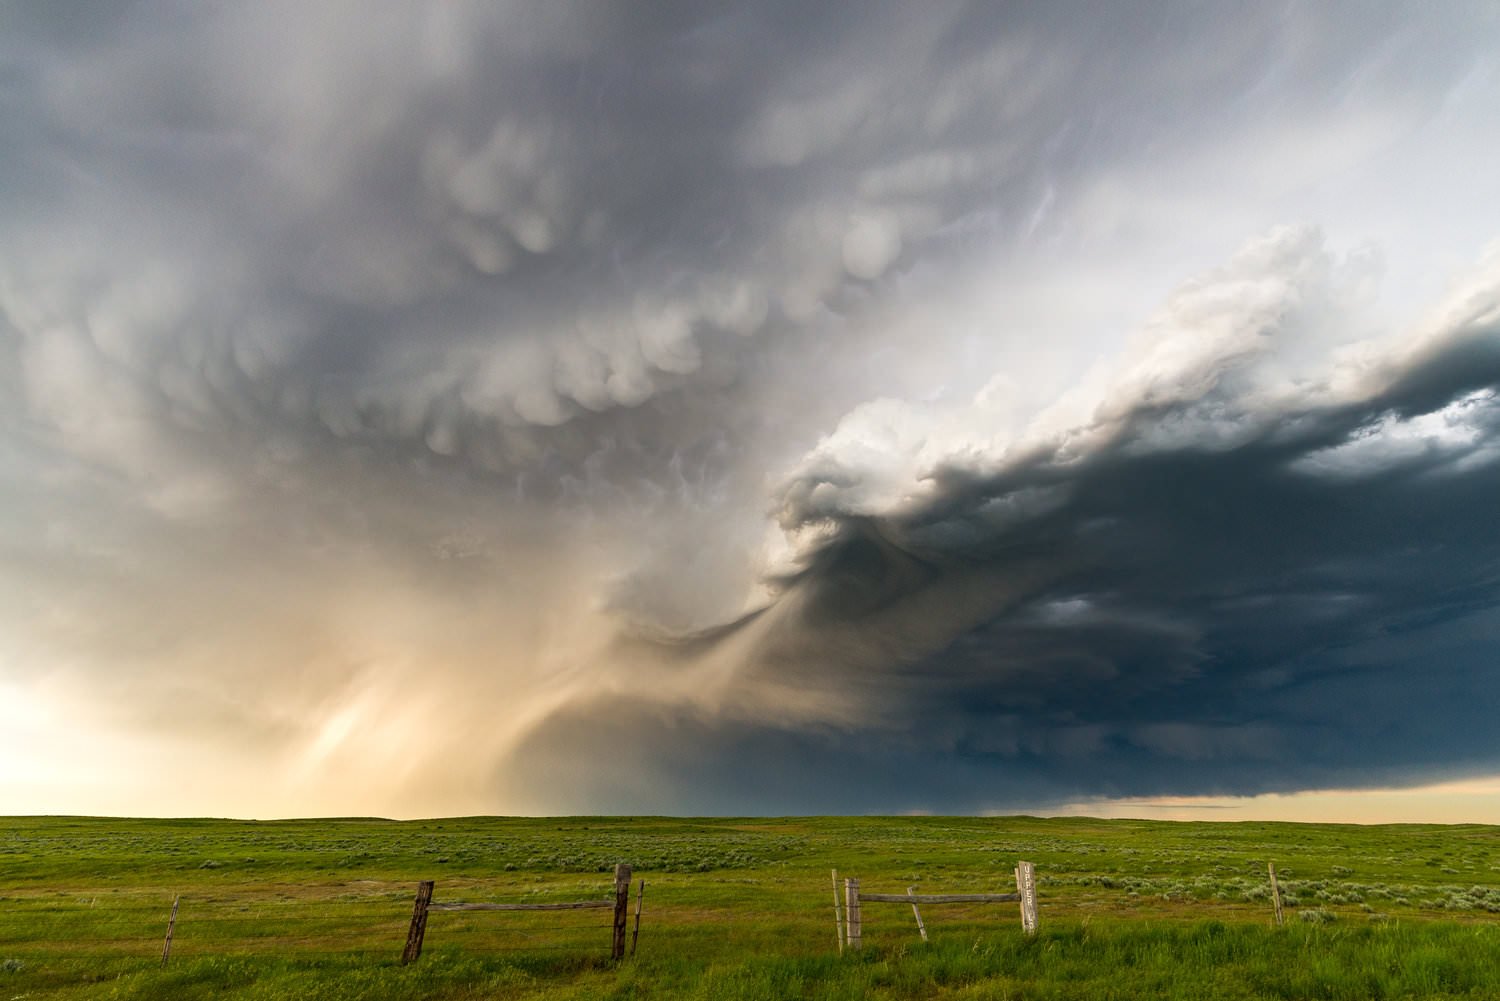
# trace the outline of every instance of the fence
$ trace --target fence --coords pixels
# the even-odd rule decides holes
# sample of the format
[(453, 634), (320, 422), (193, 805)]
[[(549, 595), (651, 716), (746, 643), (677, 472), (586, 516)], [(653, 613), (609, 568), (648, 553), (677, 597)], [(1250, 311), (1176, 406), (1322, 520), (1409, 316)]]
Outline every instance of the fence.
[(1038, 919), (1035, 873), (1033, 863), (1021, 861), (1015, 869), (1017, 893), (982, 893), (916, 894), (914, 886), (908, 886), (905, 894), (865, 893), (861, 891), (859, 878), (845, 878), (843, 885), (842, 912), (837, 869), (833, 870), (835, 922), (840, 951), (861, 948), (863, 927), (862, 904), (868, 903), (910, 904), (921, 941), (928, 941), (927, 927), (921, 915), (920, 905), (1019, 902), (1023, 933), (1029, 936), (1036, 934)]
[[(295, 917), (281, 912), (276, 900), (172, 898), (159, 960), (167, 966), (186, 922), (192, 954), (215, 953), (258, 942), (268, 945), (294, 940), (302, 946), (295, 952), (320, 955), (354, 955), (372, 952), (370, 941), (377, 921), (384, 925), (389, 919), (373, 919), (373, 900), (367, 900), (345, 919), (341, 913), (347, 906), (324, 900), (319, 917)], [(616, 962), (637, 952), (642, 917), (645, 880), (637, 882), (633, 931), (630, 927), (632, 866), (620, 863), (615, 869), (612, 894), (601, 898), (538, 902), (468, 901), (438, 897), (436, 880), (419, 881), (400, 958), (403, 966), (419, 960), (429, 934), (431, 915), (455, 912), (560, 912), (609, 910), (609, 957)], [(1031, 935), (1037, 930), (1036, 878), (1032, 863), (1022, 862), (1014, 868), (1018, 892), (919, 894), (912, 885), (903, 893), (862, 892), (858, 878), (846, 878), (841, 886), (834, 870), (836, 932), (839, 950), (861, 948), (863, 935), (863, 905), (887, 903), (910, 906), (922, 941), (929, 939), (921, 907), (949, 904), (1019, 902), (1024, 933)], [(545, 943), (522, 946), (522, 950), (588, 948), (576, 936), (572, 945), (558, 945), (549, 934)], [(327, 952), (327, 947), (336, 948), (341, 939), (346, 949)], [(86, 913), (93, 914), (96, 901), (91, 899)], [(109, 958), (126, 959), (124, 949)], [(119, 919), (126, 916), (115, 908), (109, 908)], [(285, 944), (277, 944), (276, 951), (286, 954)]]
[[(532, 903), (495, 903), (433, 902), (435, 881), (419, 882), (413, 913), (401, 962), (404, 966), (420, 958), (425, 937), (429, 913), (435, 911), (556, 911), (613, 908), (613, 919), (611, 925), (611, 959), (618, 960), (624, 958), (629, 909), (629, 900), (632, 870), (629, 864), (616, 865), (613, 897), (608, 899), (562, 902)], [(632, 955), (638, 941), (645, 882), (641, 880), (637, 900), (634, 935), (631, 941)]]
[[(457, 947), (485, 952), (554, 950), (591, 953), (609, 929), (609, 957), (614, 962), (636, 953), (641, 925), (645, 880), (639, 880), (634, 905), (634, 930), (628, 936), (632, 867), (621, 863), (614, 871), (613, 892), (603, 897), (532, 902), (468, 901), (438, 895), (436, 881), (421, 881), (407, 923), (396, 902), (412, 899), (399, 891), (352, 893), (310, 899), (294, 896), (305, 889), (288, 883), (243, 887), (237, 895), (161, 897), (158, 893), (104, 889), (95, 897), (26, 896), (4, 898), (13, 914), (18, 907), (26, 915), (18, 924), (26, 933), (6, 948), (19, 947), (15, 962), (22, 962), (27, 942), (66, 942), (70, 959), (103, 963), (115, 971), (141, 963), (154, 939), (162, 966), (185, 957), (270, 952), (289, 957), (341, 957), (358, 962), (391, 962), (403, 921), (406, 935), (400, 961), (408, 964), (420, 958), (433, 915), (454, 912), (609, 912), (609, 923), (576, 924), (539, 917), (499, 933), (480, 923), (457, 923), (443, 932), (464, 940)], [(858, 878), (833, 876), (835, 929), (838, 950), (860, 949), (865, 935), (865, 905), (910, 906), (918, 935), (929, 940), (931, 907), (961, 904), (1018, 903), (1024, 934), (1036, 935), (1038, 923), (1037, 877), (1033, 864), (1023, 861), (1015, 866), (1016, 892), (919, 893), (914, 885), (901, 892), (868, 892)], [(1266, 865), (1273, 921), (1279, 926), (1295, 900), (1284, 901), (1275, 862)], [(799, 907), (796, 890), (782, 897), (786, 906)], [(576, 885), (585, 894), (587, 882)]]

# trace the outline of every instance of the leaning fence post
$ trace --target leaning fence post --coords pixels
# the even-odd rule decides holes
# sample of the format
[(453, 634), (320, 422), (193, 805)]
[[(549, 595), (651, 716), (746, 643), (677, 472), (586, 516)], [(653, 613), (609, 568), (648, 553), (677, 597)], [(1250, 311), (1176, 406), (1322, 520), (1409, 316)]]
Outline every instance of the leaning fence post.
[(165, 967), (168, 963), (170, 954), (177, 913), (181, 895), (176, 895), (174, 899), (169, 918), (161, 961), (161, 965)]
[(840, 897), (837, 870), (832, 870), (833, 893), (837, 942), (839, 951), (842, 955), (845, 945), (845, 928), (840, 906)]
[(1029, 936), (1036, 934), (1038, 922), (1038, 911), (1034, 868), (1031, 862), (1021, 861), (1015, 869), (1018, 894), (1020, 898), (1021, 919), (1024, 933)]
[(1275, 869), (1274, 862), (1268, 862), (1268, 869), (1273, 903), (1275, 924), (1279, 927), (1284, 924), (1283, 904)]
[(636, 953), (640, 928), (645, 882), (643, 878), (639, 881), (636, 901), (635, 918), (629, 954), (633, 957)]
[(623, 959), (625, 954), (625, 944), (628, 916), (631, 879), (631, 868), (629, 864), (621, 863), (615, 867), (615, 893), (611, 955), (612, 959), (617, 960)]
[[(928, 938), (926, 930), (915, 899), (913, 899), (911, 905), (916, 923), (923, 942), (927, 942)], [(914, 897), (915, 886), (909, 886), (907, 892), (908, 897)]]
[(434, 881), (420, 881), (418, 887), (410, 927), (401, 962), (405, 966), (419, 958), (421, 953), (428, 913), (435, 885)]
[(857, 950), (861, 948), (861, 920), (859, 879), (851, 877), (845, 879), (845, 917), (847, 944), (850, 949)]

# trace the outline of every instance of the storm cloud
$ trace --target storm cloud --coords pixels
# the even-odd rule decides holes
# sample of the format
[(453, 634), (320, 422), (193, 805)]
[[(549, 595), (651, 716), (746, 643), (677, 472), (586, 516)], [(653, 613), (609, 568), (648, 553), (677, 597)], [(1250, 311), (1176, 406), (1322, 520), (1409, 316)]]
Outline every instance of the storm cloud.
[[(1329, 310), (1347, 262), (1331, 260), (1314, 231), (1281, 229), (1247, 246), (1228, 266), (1182, 288), (1086, 402), (1064, 399), (1017, 434), (990, 437), (986, 405), (942, 414), (889, 401), (858, 409), (807, 458), (783, 490), (782, 525), (812, 538), (771, 608), (704, 640), (700, 658), (752, 634), (734, 656), (743, 668), (715, 711), (731, 721), (721, 761), (702, 760), (702, 713), (671, 719), (695, 734), (656, 749), (697, 775), (722, 768), (720, 808), (747, 794), (766, 808), (788, 795), (805, 811), (873, 803), (969, 810), (1054, 795), (1237, 794), (1408, 781), (1433, 769), (1494, 767), (1488, 724), (1498, 699), (1491, 683), (1498, 578), (1492, 501), (1500, 484), (1500, 266), (1490, 260), (1418, 329), (1380, 343), (1335, 340), (1300, 363), (1292, 357), (1342, 318)], [(776, 782), (743, 790), (735, 777), (768, 761)], [(756, 711), (756, 691), (777, 690), (776, 709)], [(810, 705), (815, 726), (784, 707)]]
[[(1493, 772), (1500, 547), (1492, 513), (1500, 459), (1500, 277), (1491, 120), (1500, 107), (1500, 19), (1482, 2), (1417, 17), (1399, 5), (1014, 7), (953, 3), (807, 11), (795, 5), (421, 4), (144, 4), (11, 4), (0, 20), (0, 511), (0, 674), (32, 762), (0, 774), (18, 808), (320, 812), (1005, 809), (1105, 796), (1350, 788)], [(131, 771), (119, 805), (89, 806), (102, 758)], [(63, 718), (91, 735), (81, 749), (55, 736)]]

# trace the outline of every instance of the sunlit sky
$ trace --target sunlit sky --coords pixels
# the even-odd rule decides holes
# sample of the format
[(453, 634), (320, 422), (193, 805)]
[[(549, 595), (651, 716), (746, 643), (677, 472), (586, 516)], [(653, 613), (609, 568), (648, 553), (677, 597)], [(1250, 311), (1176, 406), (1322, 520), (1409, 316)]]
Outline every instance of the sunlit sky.
[(1500, 822), (1500, 170), (1500, 10), (1493, 2), (904, 4), (501, 2), (33, 3), (0, 5), (0, 813), (269, 816), (533, 813), (1071, 813), (1184, 819)]

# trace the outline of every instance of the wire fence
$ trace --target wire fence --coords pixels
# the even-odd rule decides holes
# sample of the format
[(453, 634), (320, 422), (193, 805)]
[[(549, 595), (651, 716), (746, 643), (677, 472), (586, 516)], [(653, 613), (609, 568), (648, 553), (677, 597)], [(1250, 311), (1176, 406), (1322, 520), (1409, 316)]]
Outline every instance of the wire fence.
[[(287, 959), (399, 961), (412, 913), (413, 886), (360, 894), (266, 896), (265, 891), (247, 887), (243, 895), (218, 890), (200, 897), (181, 895), (172, 929), (171, 963), (209, 957), (275, 956)], [(21, 961), (160, 962), (174, 900), (171, 894), (108, 891), (87, 897), (38, 894), (0, 897), (9, 915), (3, 959)], [(609, 956), (613, 926), (608, 911), (490, 912), (435, 912), (429, 918), (428, 950), (488, 953)], [(477, 903), (533, 903), (570, 898), (549, 894), (518, 894), (515, 887), (466, 884), (446, 892), (446, 899)]]

